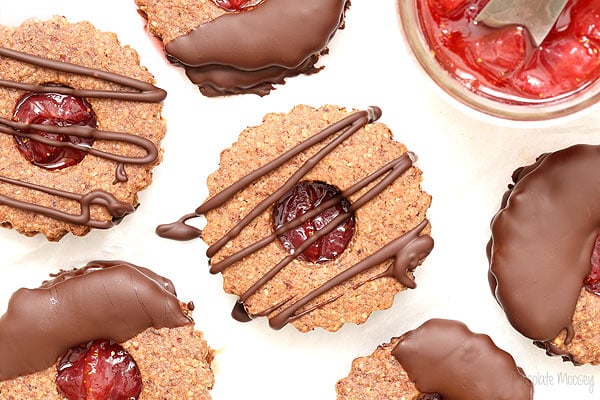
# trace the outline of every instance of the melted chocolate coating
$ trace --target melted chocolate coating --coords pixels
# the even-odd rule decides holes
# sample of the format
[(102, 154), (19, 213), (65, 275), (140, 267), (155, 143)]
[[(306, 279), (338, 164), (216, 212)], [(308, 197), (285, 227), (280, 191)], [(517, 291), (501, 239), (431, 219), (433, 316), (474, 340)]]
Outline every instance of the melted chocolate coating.
[[(154, 163), (158, 156), (158, 148), (154, 143), (147, 139), (129, 133), (101, 131), (90, 127), (78, 126), (68, 126), (64, 127), (35, 124), (26, 124), (0, 117), (0, 133), (18, 136), (56, 147), (69, 147), (116, 162), (115, 182), (123, 182), (127, 180), (124, 164), (136, 164), (141, 165)], [(6, 48), (0, 46), (0, 56), (62, 72), (88, 76), (119, 84), (135, 90), (134, 92), (77, 89), (54, 85), (31, 84), (4, 80), (0, 80), (0, 87), (36, 92), (57, 93), (83, 97), (106, 98), (129, 101), (160, 102), (165, 98), (166, 92), (149, 83), (117, 74), (64, 62), (60, 62)], [(134, 207), (130, 204), (122, 202), (106, 191), (98, 190), (82, 195), (58, 190), (0, 176), (0, 181), (65, 198), (78, 201), (81, 207), (80, 215), (73, 215), (57, 210), (21, 201), (5, 196), (0, 196), (0, 204), (40, 214), (69, 223), (97, 228), (110, 228), (124, 216), (134, 211)], [(23, 132), (30, 129), (34, 129), (54, 133), (93, 138), (99, 140), (109, 140), (133, 144), (144, 150), (145, 155), (140, 157), (132, 157), (109, 153), (90, 147), (50, 139), (34, 134)], [(98, 221), (91, 219), (90, 204), (103, 205), (113, 217), (114, 221)]]
[(567, 344), (574, 334), (571, 323), (572, 318), (583, 283), (591, 268), (590, 260), (595, 241), (600, 231), (600, 176), (594, 172), (600, 168), (600, 146), (586, 145), (576, 145), (553, 153), (541, 155), (533, 165), (517, 169), (513, 175), (514, 185), (505, 195), (500, 210), (491, 223), (492, 236), (488, 248), (490, 285), (498, 301), (505, 311), (510, 322), (520, 333), (534, 340), (544, 341), (554, 339), (563, 329), (567, 330)]
[(202, 93), (208, 96), (215, 96), (234, 93), (253, 93), (265, 96), (272, 87), (270, 83), (282, 83), (284, 78), (305, 72), (310, 73), (319, 71), (314, 66), (320, 53), (324, 52), (331, 38), (342, 23), (345, 10), (350, 3), (346, 0), (267, 0), (260, 4), (240, 12), (225, 14), (192, 30), (189, 34), (180, 37), (166, 44), (165, 49), (169, 56), (183, 64), (190, 79), (199, 86)]
[(392, 351), (392, 355), (398, 360), (419, 391), (426, 393), (438, 393), (443, 400), (477, 400), (481, 399), (498, 400), (529, 400), (533, 398), (533, 385), (517, 365), (511, 355), (497, 347), (488, 335), (472, 333), (462, 322), (440, 319), (431, 319), (418, 328), (403, 335), (398, 343)]
[[(251, 221), (267, 209), (286, 193), (323, 158), (366, 124), (376, 121), (381, 115), (381, 108), (372, 107), (365, 111), (356, 112), (328, 127), (294, 147), (274, 160), (245, 176), (209, 199), (196, 209), (195, 214), (187, 214), (175, 222), (157, 227), (156, 232), (160, 236), (176, 240), (188, 240), (198, 237), (201, 231), (184, 223), (189, 219), (199, 216), (218, 207), (254, 181), (281, 166), (306, 149), (336, 134), (335, 138), (314, 155), (293, 174), (283, 186), (262, 201), (220, 239), (208, 248), (207, 257), (212, 257), (224, 246), (241, 232)], [(294, 228), (328, 208), (380, 179), (372, 188), (350, 205), (348, 212), (342, 213), (305, 241), (294, 252), (283, 259), (241, 295), (232, 312), (232, 317), (241, 322), (249, 321), (252, 317), (245, 312), (243, 303), (314, 242), (335, 229), (358, 209), (379, 194), (412, 166), (415, 155), (408, 153), (390, 162), (344, 191), (339, 195), (329, 200), (298, 218), (283, 225), (270, 235), (211, 266), (210, 273), (218, 273), (250, 254), (261, 249), (277, 238), (279, 234)], [(316, 298), (349, 279), (389, 259), (394, 260), (386, 271), (379, 275), (372, 277), (371, 280), (386, 276), (395, 278), (406, 287), (413, 288), (417, 286), (409, 273), (433, 249), (433, 239), (427, 235), (420, 235), (429, 222), (424, 219), (418, 226), (388, 244), (378, 251), (334, 277), (302, 298), (290, 304), (291, 299), (253, 316), (268, 316), (284, 305), (283, 309), (269, 319), (269, 324), (274, 329), (280, 329), (286, 324), (304, 315), (337, 299), (331, 298), (306, 310), (297, 312), (303, 307)]]
[(171, 281), (158, 275), (147, 269), (120, 261), (95, 261), (80, 269), (62, 272), (36, 289), (21, 288), (12, 295), (6, 312), (0, 319), (0, 381), (36, 372), (49, 367), (69, 348), (96, 339), (110, 339), (120, 343), (130, 339), (148, 328), (177, 327), (191, 323), (191, 319), (183, 313)]

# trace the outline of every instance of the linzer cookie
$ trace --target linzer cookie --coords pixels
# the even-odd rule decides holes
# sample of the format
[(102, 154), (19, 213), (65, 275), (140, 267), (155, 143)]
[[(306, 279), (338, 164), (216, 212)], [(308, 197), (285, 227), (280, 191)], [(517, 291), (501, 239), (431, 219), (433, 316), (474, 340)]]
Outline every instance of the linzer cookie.
[(432, 400), (451, 399), (457, 400), (480, 399), (498, 399), (529, 400), (533, 399), (533, 385), (516, 363), (512, 356), (495, 345), (488, 335), (472, 333), (465, 324), (454, 320), (433, 319), (426, 322), (418, 328), (379, 346), (371, 355), (354, 359), (349, 376), (338, 381), (336, 388), (338, 400), (374, 400), (385, 399)]
[(175, 223), (157, 227), (158, 235), (178, 239), (190, 239), (201, 235), (199, 230), (184, 223), (191, 218), (204, 214), (207, 222), (201, 236), (210, 246), (207, 253), (213, 273), (223, 273), (225, 291), (240, 296), (232, 315), (241, 321), (260, 316), (267, 316), (271, 327), (278, 329), (290, 322), (303, 333), (318, 326), (334, 332), (347, 322), (363, 323), (374, 310), (389, 308), (397, 292), (416, 286), (412, 272), (433, 247), (426, 214), (432, 198), (420, 188), (421, 172), (413, 163), (416, 157), (401, 144), (393, 140), (391, 131), (385, 125), (375, 122), (381, 115), (380, 108), (372, 107), (365, 111), (346, 110), (335, 106), (324, 106), (318, 109), (302, 105), (285, 114), (268, 114), (261, 125), (247, 128), (232, 147), (222, 152), (219, 169), (208, 178), (209, 199), (192, 214), (187, 215)]
[(0, 398), (10, 400), (25, 399), (72, 400), (85, 398), (159, 400), (170, 398), (185, 399), (209, 399), (214, 380), (211, 365), (213, 355), (199, 331), (195, 331), (191, 317), (192, 304), (183, 304), (177, 298), (172, 282), (148, 269), (120, 261), (94, 261), (82, 268), (62, 272), (35, 289), (20, 289), (12, 295), (6, 312), (0, 320)]
[(183, 66), (190, 80), (197, 85), (205, 96), (215, 96), (245, 93), (254, 93), (262, 96), (268, 94), (275, 84), (283, 84), (286, 77), (317, 72), (322, 68), (315, 66), (320, 56), (328, 52), (328, 44), (337, 29), (342, 27), (346, 9), (351, 3), (347, 0), (203, 0), (199, 1), (175, 0), (168, 3), (158, 0), (135, 0), (140, 12), (148, 21), (148, 29), (163, 42), (166, 53), (170, 60)]
[(512, 325), (524, 335), (532, 339), (550, 354), (559, 355), (576, 363), (600, 364), (600, 328), (594, 323), (600, 316), (600, 242), (598, 238), (600, 222), (600, 180), (594, 172), (600, 167), (600, 146), (588, 145), (577, 145), (554, 152), (541, 155), (533, 164), (517, 169), (513, 175), (513, 183), (504, 196), (500, 210), (493, 219), (491, 224), (492, 236), (488, 245), (489, 275), (492, 290)]
[(88, 22), (72, 24), (59, 16), (47, 21), (28, 20), (17, 28), (0, 26), (0, 224), (28, 235), (43, 233), (50, 240), (58, 240), (68, 232), (82, 236), (92, 228), (109, 228), (138, 206), (137, 192), (151, 183), (151, 170), (160, 160), (160, 142), (166, 132), (161, 113), (164, 91), (152, 85), (153, 77), (139, 62), (137, 53), (132, 48), (120, 46), (115, 34), (99, 32)]

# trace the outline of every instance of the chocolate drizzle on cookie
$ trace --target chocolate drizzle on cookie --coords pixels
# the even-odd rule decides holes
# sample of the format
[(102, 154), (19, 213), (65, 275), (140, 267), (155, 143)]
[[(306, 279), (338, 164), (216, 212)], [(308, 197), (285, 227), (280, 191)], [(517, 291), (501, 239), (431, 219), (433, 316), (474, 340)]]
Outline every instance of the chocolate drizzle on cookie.
[[(0, 132), (33, 140), (50, 146), (61, 147), (67, 147), (82, 151), (92, 155), (116, 162), (117, 164), (115, 175), (118, 181), (126, 180), (126, 174), (122, 165), (127, 164), (149, 164), (155, 161), (158, 155), (158, 150), (155, 144), (149, 140), (136, 135), (119, 132), (110, 132), (98, 130), (87, 126), (58, 126), (38, 124), (28, 124), (10, 120), (0, 117)], [(31, 129), (86, 138), (92, 138), (95, 140), (109, 140), (132, 144), (144, 150), (146, 154), (141, 157), (133, 157), (114, 154), (103, 151), (84, 145), (67, 142), (63, 142), (31, 133), (24, 132)]]
[(600, 146), (586, 145), (577, 145), (556, 152), (542, 155), (534, 164), (517, 170), (513, 175), (514, 184), (504, 196), (500, 210), (491, 222), (492, 237), (488, 246), (488, 255), (490, 262), (489, 277), (491, 288), (513, 326), (524, 335), (537, 341), (550, 341), (559, 335), (563, 330), (567, 330), (566, 345), (576, 334), (572, 326), (572, 318), (584, 280), (590, 272), (592, 251), (596, 238), (600, 232), (600, 177), (596, 172), (600, 167)]
[(33, 65), (58, 71), (86, 76), (118, 84), (135, 90), (136, 91), (99, 90), (76, 89), (67, 87), (48, 86), (48, 85), (17, 82), (6, 80), (0, 80), (0, 86), (8, 88), (34, 92), (51, 92), (65, 94), (82, 97), (101, 98), (105, 98), (129, 101), (152, 102), (161, 102), (166, 96), (166, 92), (147, 82), (102, 70), (86, 67), (66, 62), (57, 61), (17, 51), (0, 46), (0, 56), (12, 59)]
[[(336, 300), (337, 297), (331, 298), (300, 312), (297, 312), (310, 302), (334, 287), (363, 272), (389, 259), (394, 259), (386, 271), (369, 279), (372, 280), (388, 276), (396, 279), (407, 287), (412, 288), (416, 287), (414, 280), (409, 274), (417, 265), (431, 250), (433, 246), (433, 241), (430, 236), (420, 234), (429, 222), (424, 219), (419, 225), (410, 231), (394, 240), (373, 254), (339, 274), (321, 286), (285, 308), (280, 312), (269, 319), (270, 326), (274, 329), (280, 329), (286, 324), (307, 314), (316, 309)], [(256, 284), (240, 298), (241, 302), (258, 290), (260, 286)], [(336, 221), (332, 221), (328, 226), (312, 237), (317, 237), (330, 226), (334, 225)], [(278, 268), (282, 268), (281, 262), (265, 276), (269, 275)]]
[[(36, 191), (76, 201), (80, 204), (80, 214), (76, 215), (63, 212), (59, 210), (15, 199), (0, 194), (0, 204), (36, 213), (70, 223), (80, 225), (85, 225), (94, 228), (106, 229), (111, 227), (122, 218), (136, 209), (130, 204), (119, 200), (109, 193), (101, 190), (95, 190), (84, 195), (58, 190), (0, 176), (0, 182), (6, 183), (16, 186), (30, 189)], [(92, 205), (96, 205), (103, 206), (110, 214), (114, 219), (111, 221), (103, 221), (91, 219), (91, 209)]]
[[(189, 219), (200, 216), (220, 206), (253, 182), (278, 168), (309, 148), (329, 138), (334, 138), (321, 148), (296, 171), (288, 179), (280, 188), (263, 200), (237, 223), (233, 228), (208, 248), (207, 255), (210, 259), (259, 215), (263, 213), (295, 185), (330, 152), (367, 124), (376, 121), (382, 115), (379, 107), (372, 107), (365, 111), (356, 112), (322, 130), (265, 165), (250, 173), (212, 197), (195, 210), (195, 214), (188, 214), (175, 223), (158, 226), (156, 231), (159, 236), (177, 240), (188, 240), (200, 236), (202, 231), (186, 224)], [(241, 295), (231, 315), (242, 322), (252, 318), (244, 311), (243, 303), (314, 242), (334, 229), (357, 210), (383, 191), (412, 166), (415, 155), (407, 153), (385, 165), (334, 197), (298, 218), (285, 224), (268, 236), (211, 266), (211, 273), (221, 272), (246, 256), (259, 250), (273, 241), (282, 232), (292, 229), (326, 209), (372, 184), (371, 188), (352, 203), (347, 212), (342, 213), (304, 242), (294, 252), (283, 259)], [(271, 308), (253, 316), (267, 316), (284, 307), (268, 321), (273, 329), (281, 329), (284, 325), (337, 299), (331, 298), (302, 311), (302, 307), (339, 284), (389, 259), (394, 260), (384, 272), (371, 278), (376, 279), (386, 276), (395, 278), (406, 287), (413, 289), (416, 285), (410, 273), (433, 248), (433, 239), (427, 235), (420, 235), (429, 222), (424, 219), (418, 226), (389, 243), (379, 250), (336, 276), (300, 299), (289, 298)]]
[[(136, 135), (122, 132), (111, 132), (103, 131), (87, 126), (67, 126), (63, 127), (37, 124), (27, 124), (0, 117), (0, 132), (36, 141), (51, 146), (72, 148), (116, 163), (115, 183), (128, 181), (124, 164), (145, 165), (153, 163), (158, 157), (158, 148), (152, 141)], [(86, 76), (118, 84), (134, 90), (130, 91), (110, 90), (96, 90), (78, 89), (57, 85), (33, 84), (0, 79), (0, 86), (11, 89), (45, 93), (57, 93), (83, 97), (113, 99), (117, 100), (147, 102), (160, 102), (165, 98), (166, 92), (149, 83), (117, 74), (83, 66), (48, 59), (6, 48), (0, 46), (0, 57), (5, 57), (33, 65), (62, 72)], [(105, 207), (116, 221), (134, 210), (131, 204), (121, 202), (108, 192), (98, 190), (81, 195), (4, 177), (0, 177), (0, 181), (7, 183), (79, 202), (81, 209), (80, 215), (74, 215), (6, 196), (0, 196), (0, 204), (45, 215), (65, 222), (99, 228), (108, 228), (114, 225), (114, 221), (98, 221), (91, 219), (89, 207), (93, 204)], [(133, 157), (109, 153), (83, 144), (79, 145), (43, 137), (36, 134), (26, 132), (31, 129), (35, 129), (52, 133), (69, 135), (100, 140), (121, 142), (133, 145), (143, 150), (145, 155)]]
[(443, 400), (486, 399), (500, 399), (529, 400), (533, 398), (533, 384), (516, 364), (512, 356), (495, 345), (488, 335), (472, 333), (465, 324), (457, 321), (438, 319), (433, 319), (426, 322), (418, 328), (403, 335), (392, 351), (393, 355), (406, 371), (418, 390), (425, 393), (438, 393)]
[(12, 295), (6, 312), (0, 319), (0, 381), (42, 370), (52, 365), (69, 348), (98, 338), (111, 339), (117, 342), (123, 342), (152, 327), (159, 329), (165, 327), (173, 328), (190, 324), (191, 320), (182, 310), (171, 281), (158, 275), (147, 269), (121, 261), (95, 261), (80, 269), (62, 272), (36, 289), (21, 288)]
[(271, 83), (282, 83), (284, 78), (302, 73), (313, 73), (319, 70), (314, 65), (336, 31), (341, 26), (345, 11), (349, 4), (347, 0), (269, 0), (241, 12), (225, 14), (197, 27), (188, 34), (175, 39), (165, 45), (165, 49), (170, 58), (183, 64), (190, 79), (197, 84), (204, 95), (211, 96), (240, 93), (268, 94), (272, 88)]

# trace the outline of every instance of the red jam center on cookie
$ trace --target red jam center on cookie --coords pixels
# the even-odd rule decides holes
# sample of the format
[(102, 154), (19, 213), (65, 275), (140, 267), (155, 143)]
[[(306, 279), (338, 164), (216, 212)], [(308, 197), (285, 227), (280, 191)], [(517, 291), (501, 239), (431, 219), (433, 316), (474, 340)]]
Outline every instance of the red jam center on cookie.
[(584, 283), (584, 287), (590, 292), (600, 296), (600, 235), (596, 239), (594, 247), (591, 258), (591, 271), (589, 275), (585, 278)]
[[(317, 207), (321, 204), (339, 194), (341, 192), (333, 186), (320, 181), (301, 181), (276, 203), (273, 210), (273, 222), (275, 231), (286, 223), (298, 218)], [(298, 256), (299, 259), (317, 263), (333, 260), (343, 252), (353, 237), (355, 226), (355, 217), (352, 215), (330, 233), (320, 238)], [(349, 212), (350, 203), (344, 198), (337, 204), (324, 210), (313, 218), (279, 236), (279, 240), (288, 251), (293, 252), (306, 240), (324, 227), (340, 214)]]
[(476, 16), (489, 0), (416, 0), (420, 19), (428, 44), (434, 52), (439, 63), (458, 80), (473, 91), (503, 97), (508, 103), (510, 95), (534, 99), (542, 99), (564, 95), (583, 88), (600, 77), (600, 0), (570, 0), (549, 35), (539, 47), (534, 46), (525, 28), (518, 26), (509, 26), (501, 28), (492, 28), (473, 22)]
[(108, 340), (96, 340), (84, 345), (74, 347), (68, 350), (59, 362), (56, 383), (61, 393), (69, 400), (128, 400), (137, 399), (141, 391), (141, 378), (139, 369), (130, 354), (123, 349), (120, 345)]
[(242, 9), (256, 5), (264, 0), (213, 0), (216, 5), (224, 10), (232, 12), (237, 11), (241, 11)]
[[(88, 126), (96, 129), (97, 120), (91, 106), (84, 98), (54, 93), (29, 93), (22, 97), (15, 108), (13, 119), (19, 122), (31, 124), (52, 125), (61, 127), (72, 126)], [(15, 136), (15, 140), (19, 150), (27, 160), (38, 166), (51, 170), (59, 169), (78, 164), (85, 156), (87, 152), (66, 147), (52, 146), (25, 137)], [(21, 132), (38, 135), (54, 141), (91, 146), (95, 141), (91, 138), (85, 138), (77, 136), (53, 133), (38, 130), (31, 129)]]

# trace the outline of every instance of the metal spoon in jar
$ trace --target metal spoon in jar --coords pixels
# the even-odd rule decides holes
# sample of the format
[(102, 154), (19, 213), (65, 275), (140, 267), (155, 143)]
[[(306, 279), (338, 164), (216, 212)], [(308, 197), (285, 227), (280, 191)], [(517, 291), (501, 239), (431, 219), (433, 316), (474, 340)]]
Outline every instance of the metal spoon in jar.
[(499, 27), (516, 24), (525, 26), (529, 31), (536, 46), (539, 46), (551, 30), (568, 0), (490, 0), (488, 4), (480, 11), (475, 20), (483, 23), (491, 27)]

